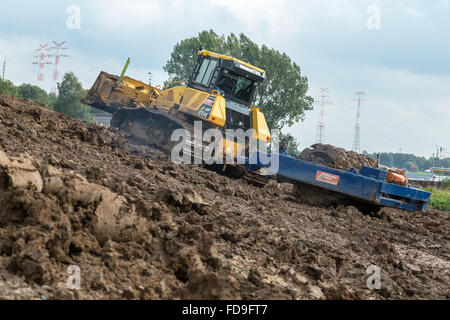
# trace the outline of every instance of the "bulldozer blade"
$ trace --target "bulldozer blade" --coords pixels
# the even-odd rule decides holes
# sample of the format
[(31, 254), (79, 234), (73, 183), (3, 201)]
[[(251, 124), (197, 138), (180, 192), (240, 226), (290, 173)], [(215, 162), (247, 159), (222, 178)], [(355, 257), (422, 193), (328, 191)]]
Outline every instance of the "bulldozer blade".
[(114, 88), (117, 84), (119, 79), (117, 76), (111, 75), (105, 72), (101, 72), (97, 78), (94, 84), (90, 90), (85, 98), (80, 101), (83, 103), (89, 105), (96, 108), (110, 113), (114, 113), (122, 105), (111, 105), (107, 102)]
[(85, 98), (80, 101), (85, 104), (112, 114), (121, 108), (135, 108), (141, 106), (148, 107), (156, 100), (159, 95), (161, 90), (155, 87), (150, 86), (140, 81), (127, 77), (123, 77), (122, 82), (118, 76), (112, 75), (101, 71), (94, 84)]

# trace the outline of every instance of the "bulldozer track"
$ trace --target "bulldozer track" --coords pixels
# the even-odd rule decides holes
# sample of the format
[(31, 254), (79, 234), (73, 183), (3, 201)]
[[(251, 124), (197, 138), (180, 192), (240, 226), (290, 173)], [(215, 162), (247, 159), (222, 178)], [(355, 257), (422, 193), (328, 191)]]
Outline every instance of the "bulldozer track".
[[(150, 108), (143, 107), (139, 108), (119, 108), (113, 115), (111, 122), (111, 126), (119, 129), (126, 134), (126, 137), (134, 144), (154, 147), (171, 157), (171, 152), (173, 148), (180, 141), (172, 141), (171, 137), (174, 130), (179, 129), (184, 129), (188, 131), (191, 137), (194, 137), (194, 128), (192, 119), (186, 119), (188, 116), (178, 113), (173, 113), (164, 108)], [(220, 164), (208, 165), (204, 164), (203, 157), (199, 158), (197, 153), (193, 150), (200, 147), (202, 156), (208, 143), (203, 142), (200, 144), (194, 140), (188, 141), (183, 148), (183, 154), (188, 156), (193, 164), (202, 164), (206, 167), (226, 176), (237, 179), (242, 179), (248, 183), (257, 186), (262, 187), (266, 185), (270, 178), (248, 170), (244, 166), (233, 163), (226, 163), (226, 158), (224, 155), (224, 164)], [(205, 127), (205, 121), (201, 124)]]

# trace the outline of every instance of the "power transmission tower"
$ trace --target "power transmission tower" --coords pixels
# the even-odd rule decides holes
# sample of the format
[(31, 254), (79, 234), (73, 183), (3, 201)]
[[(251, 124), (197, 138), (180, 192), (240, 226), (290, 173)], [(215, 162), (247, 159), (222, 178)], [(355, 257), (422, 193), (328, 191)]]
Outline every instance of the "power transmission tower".
[(330, 94), (329, 96), (328, 88), (322, 88), (320, 89), (319, 98), (320, 108), (321, 108), (320, 112), (320, 116), (318, 124), (315, 143), (324, 143), (325, 135), (325, 124), (324, 120), (325, 114), (325, 105), (333, 105), (333, 103), (330, 99)]
[(53, 64), (51, 62), (47, 61), (46, 62), (46, 58), (51, 56), (50, 55), (46, 53), (50, 50), (47, 48), (48, 44), (40, 44), (40, 48), (36, 49), (36, 51), (40, 54), (36, 56), (33, 57), (38, 58), (40, 58), (36, 61), (32, 62), (32, 64), (39, 65), (38, 77), (37, 78), (38, 86), (44, 89), (44, 69), (45, 65)]
[(367, 94), (363, 91), (358, 91), (354, 93), (357, 97), (357, 99), (352, 100), (358, 102), (357, 111), (357, 113), (355, 129), (353, 142), (352, 151), (354, 151), (358, 153), (360, 153), (360, 112), (361, 102), (366, 100), (361, 98)]
[(2, 74), (2, 79), (4, 82), (5, 78), (6, 63), (6, 59), (4, 59)]
[(50, 48), (55, 51), (55, 53), (50, 55), (50, 56), (55, 57), (54, 66), (53, 78), (53, 82), (51, 92), (56, 94), (57, 96), (58, 94), (58, 90), (57, 85), (59, 78), (59, 70), (58, 70), (60, 63), (60, 58), (63, 57), (69, 57), (68, 55), (62, 54), (61, 55), (60, 50), (67, 50), (67, 48), (61, 46), (67, 41), (64, 41), (60, 43), (53, 41), (53, 42), (55, 46)]

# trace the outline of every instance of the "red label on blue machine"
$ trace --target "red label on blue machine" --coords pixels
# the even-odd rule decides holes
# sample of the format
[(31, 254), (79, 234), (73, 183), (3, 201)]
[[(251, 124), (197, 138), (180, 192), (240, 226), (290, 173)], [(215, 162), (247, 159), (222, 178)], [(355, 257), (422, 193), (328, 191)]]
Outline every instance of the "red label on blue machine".
[(331, 174), (326, 172), (318, 171), (317, 170), (316, 176), (316, 180), (322, 182), (329, 184), (336, 185), (338, 185), (340, 178), (338, 175)]

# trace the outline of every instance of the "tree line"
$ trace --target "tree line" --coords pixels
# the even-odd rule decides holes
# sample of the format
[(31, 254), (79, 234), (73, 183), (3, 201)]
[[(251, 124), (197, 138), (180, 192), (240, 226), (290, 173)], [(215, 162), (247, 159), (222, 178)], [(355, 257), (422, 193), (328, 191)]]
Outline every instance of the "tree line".
[[(380, 164), (401, 169), (405, 169), (412, 172), (419, 171), (423, 171), (429, 169), (433, 167), (441, 167), (450, 168), (450, 158), (440, 159), (433, 157), (428, 158), (416, 156), (412, 154), (396, 153), (380, 153)], [(377, 154), (375, 153), (370, 154), (365, 151), (363, 153), (375, 159), (377, 158)]]
[(62, 82), (58, 84), (59, 95), (52, 93), (48, 93), (41, 88), (35, 85), (25, 83), (17, 86), (9, 80), (0, 78), (0, 93), (3, 93), (23, 99), (28, 99), (38, 104), (43, 105), (58, 112), (65, 114), (71, 117), (83, 120), (89, 123), (95, 123), (93, 114), (101, 112), (101, 111), (84, 104), (79, 101), (83, 98), (86, 97), (88, 90), (84, 89), (73, 72), (69, 72), (64, 75)]

